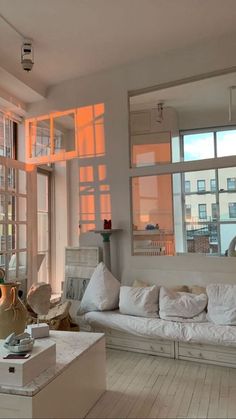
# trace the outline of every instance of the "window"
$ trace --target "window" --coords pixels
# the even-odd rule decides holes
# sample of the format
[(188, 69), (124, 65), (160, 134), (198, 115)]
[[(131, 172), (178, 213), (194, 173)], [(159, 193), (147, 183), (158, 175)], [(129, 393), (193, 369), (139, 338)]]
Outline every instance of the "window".
[(228, 204), (229, 212), (229, 217), (232, 218), (236, 218), (236, 203), (230, 203)]
[(204, 192), (206, 189), (205, 184), (205, 180), (197, 180), (197, 188), (198, 192)]
[(211, 192), (215, 192), (216, 190), (216, 179), (210, 179), (210, 188)]
[(217, 205), (216, 203), (212, 203), (211, 206), (212, 216), (212, 220), (216, 220), (218, 216)]
[[(158, 255), (190, 252), (217, 255), (224, 255), (232, 239), (236, 234), (236, 211), (235, 207), (236, 199), (236, 168), (232, 166), (232, 158), (227, 157), (236, 155), (236, 127), (212, 128), (214, 129), (184, 131), (179, 133), (175, 126), (171, 132), (171, 161), (165, 158), (162, 147), (158, 149), (158, 158), (153, 155), (154, 146), (150, 148), (150, 144), (154, 144), (156, 132), (151, 132), (152, 126), (152, 118), (145, 124), (138, 125), (136, 120), (136, 131), (132, 132), (132, 123), (131, 127), (131, 148), (133, 160), (130, 170), (132, 193), (132, 212), (133, 246), (134, 254), (141, 254)], [(164, 228), (164, 216), (166, 209), (163, 204), (168, 195), (168, 199), (172, 198), (172, 228)], [(141, 160), (141, 154), (134, 163), (134, 154), (142, 142), (142, 152), (145, 159)], [(171, 180), (168, 188), (164, 186), (163, 173)], [(159, 137), (163, 135), (161, 128), (165, 129), (164, 123), (162, 127), (156, 127)], [(170, 252), (166, 252), (168, 240), (173, 244)], [(148, 170), (144, 165), (153, 165), (152, 170)], [(186, 167), (191, 167), (191, 172), (186, 171)], [(158, 202), (161, 195), (162, 205)], [(167, 237), (167, 231), (172, 236)], [(149, 149), (145, 147), (149, 143)], [(141, 129), (145, 125), (145, 129)]]
[(191, 205), (186, 204), (185, 207), (185, 216), (186, 220), (189, 219), (191, 219)]
[(236, 190), (236, 179), (235, 177), (233, 178), (227, 178), (227, 190)]
[(191, 190), (191, 182), (187, 180), (185, 180), (185, 193), (189, 193)]
[(201, 219), (202, 220), (207, 218), (207, 213), (206, 204), (198, 204), (198, 209), (199, 219)]
[(14, 159), (16, 158), (16, 148), (17, 128), (17, 124), (2, 112), (0, 112), (0, 156), (6, 157)]

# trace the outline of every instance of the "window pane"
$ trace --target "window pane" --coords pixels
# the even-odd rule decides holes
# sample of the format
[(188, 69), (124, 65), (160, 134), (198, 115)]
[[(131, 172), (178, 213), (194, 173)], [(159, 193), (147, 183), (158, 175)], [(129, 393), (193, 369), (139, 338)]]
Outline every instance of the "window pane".
[(210, 158), (214, 158), (214, 137), (212, 132), (207, 133), (189, 134), (183, 136), (184, 157), (184, 161), (199, 160)]
[(17, 248), (16, 231), (16, 225), (14, 224), (8, 224), (7, 227), (7, 242), (8, 250), (13, 250)]
[(31, 140), (31, 146), (32, 148), (31, 153), (32, 157), (38, 157), (48, 155), (50, 154), (50, 123), (49, 119), (46, 119), (41, 121), (31, 122), (29, 124), (29, 136)]
[(220, 230), (221, 248), (221, 254), (226, 254), (227, 256), (227, 251), (230, 243), (232, 239), (236, 236), (236, 224), (221, 224), (220, 226)]
[(0, 251), (5, 251), (6, 249), (6, 225), (4, 224), (0, 224)]
[(26, 172), (22, 171), (23, 170), (18, 170), (18, 192), (21, 194), (26, 194)]
[(132, 167), (150, 166), (158, 163), (171, 162), (171, 154), (170, 133), (164, 132), (162, 133), (149, 133), (141, 135), (131, 135), (132, 153)]
[(235, 167), (232, 167), (228, 168), (218, 169), (219, 183), (219, 188), (220, 192), (227, 191), (236, 190), (236, 169)]
[(75, 148), (75, 122), (74, 113), (73, 113), (66, 115), (62, 115), (54, 118), (54, 152), (56, 153), (69, 151), (73, 151)]
[(8, 214), (8, 219), (11, 220), (16, 220), (16, 207), (15, 205), (16, 201), (15, 196), (10, 195), (6, 195), (7, 202)]
[(27, 206), (26, 208), (27, 203), (26, 198), (22, 197), (18, 197), (16, 198), (18, 201), (18, 221), (26, 221), (26, 216)]
[(0, 221), (1, 221), (5, 220), (6, 216), (5, 205), (5, 195), (1, 194), (0, 195)]
[(2, 165), (0, 165), (0, 189), (5, 189), (5, 167)]
[[(203, 194), (206, 192), (210, 193), (211, 191), (212, 193), (212, 178), (216, 182), (215, 180), (216, 174), (215, 170), (203, 170), (205, 171), (200, 171), (188, 172), (184, 173), (183, 177), (184, 179), (185, 187), (186, 189), (186, 183), (188, 183), (192, 186), (190, 191), (184, 191), (187, 192), (191, 192), (192, 194), (196, 193), (201, 194), (199, 193)], [(216, 185), (215, 182), (214, 185)]]
[(218, 253), (219, 249), (218, 242), (218, 237), (217, 224), (211, 223), (207, 223), (203, 224), (199, 223), (196, 224), (192, 223), (188, 223), (186, 226), (187, 242), (187, 251), (190, 253), (202, 253), (207, 254)]
[(151, 255), (174, 254), (173, 214), (172, 199), (172, 182), (171, 175), (162, 175), (156, 176), (136, 177), (132, 179), (132, 192), (133, 214), (134, 254), (147, 254)]
[(18, 227), (18, 241), (19, 249), (25, 249), (27, 246), (27, 233), (26, 224), (19, 224)]
[(236, 130), (229, 130), (225, 131), (221, 131), (217, 132), (216, 136), (217, 140), (217, 157), (229, 156), (230, 155), (236, 155)]

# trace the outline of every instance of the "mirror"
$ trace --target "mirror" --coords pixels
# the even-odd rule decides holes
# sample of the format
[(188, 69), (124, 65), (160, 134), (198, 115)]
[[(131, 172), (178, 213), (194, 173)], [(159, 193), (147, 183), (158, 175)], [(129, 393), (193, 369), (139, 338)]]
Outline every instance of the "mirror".
[(236, 74), (232, 73), (156, 90), (130, 95), (129, 99), (130, 117), (130, 165), (132, 208), (132, 245), (134, 255), (168, 256), (186, 253), (199, 253), (208, 255), (227, 256), (230, 243), (236, 234)]

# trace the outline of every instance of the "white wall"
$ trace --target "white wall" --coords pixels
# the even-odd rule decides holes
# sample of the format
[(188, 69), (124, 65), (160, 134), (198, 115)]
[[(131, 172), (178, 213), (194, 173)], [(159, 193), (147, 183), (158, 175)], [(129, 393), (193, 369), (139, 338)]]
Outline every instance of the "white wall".
[[(128, 127), (128, 107), (127, 92), (133, 90), (153, 86), (203, 74), (235, 66), (236, 62), (235, 54), (236, 46), (236, 40), (231, 37), (226, 37), (182, 50), (174, 51), (140, 62), (63, 83), (49, 89), (47, 99), (30, 107), (29, 111), (30, 115), (37, 115), (45, 113), (51, 110), (61, 110), (104, 102), (105, 106), (105, 137), (107, 154), (106, 161), (111, 191), (113, 228), (123, 228), (123, 231), (115, 241), (118, 245), (117, 249), (112, 248), (112, 259), (113, 271), (119, 276), (128, 281), (141, 275), (143, 280), (157, 275), (155, 270), (159, 270), (160, 279), (173, 281), (177, 276), (186, 283), (190, 280), (199, 281), (205, 281), (207, 276), (214, 280), (224, 279), (234, 281), (236, 268), (236, 258), (215, 258), (201, 257), (191, 258), (187, 256), (175, 257), (146, 257), (131, 256), (130, 229), (129, 154)], [(93, 245), (102, 239), (89, 232), (85, 240), (81, 240), (81, 244), (85, 243)], [(70, 217), (70, 225), (75, 226), (78, 222), (77, 212), (73, 211)], [(71, 227), (70, 243), (77, 244), (76, 229)], [(72, 208), (76, 208), (76, 204), (72, 204)], [(71, 182), (73, 176), (71, 171)]]

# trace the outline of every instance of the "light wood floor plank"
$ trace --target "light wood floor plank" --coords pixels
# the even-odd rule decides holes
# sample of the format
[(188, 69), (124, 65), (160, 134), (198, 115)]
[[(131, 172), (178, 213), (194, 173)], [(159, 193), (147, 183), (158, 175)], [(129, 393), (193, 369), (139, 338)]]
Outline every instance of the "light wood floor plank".
[(210, 365), (193, 363), (148, 355), (115, 350), (107, 350), (107, 390), (86, 416), (87, 419), (114, 419), (175, 418), (236, 418), (236, 370), (229, 368)]

